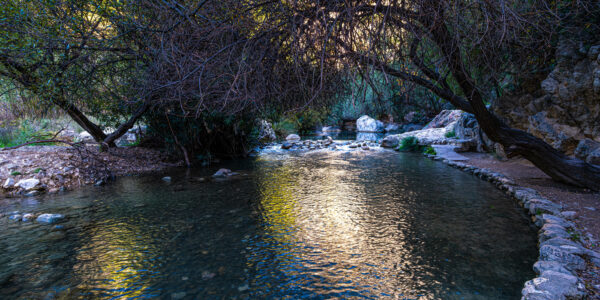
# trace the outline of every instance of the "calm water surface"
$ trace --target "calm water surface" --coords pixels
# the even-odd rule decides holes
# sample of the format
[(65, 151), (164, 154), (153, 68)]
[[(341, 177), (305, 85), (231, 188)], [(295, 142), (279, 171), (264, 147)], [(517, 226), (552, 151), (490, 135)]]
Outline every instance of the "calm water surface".
[(161, 176), (123, 178), (105, 187), (91, 187), (57, 196), (0, 201), (3, 214), (11, 211), (60, 213), (67, 216), (61, 228), (33, 223), (13, 223), (3, 216), (0, 221), (0, 299), (142, 299), (147, 298), (178, 299), (351, 299), (368, 298), (417, 299), (517, 299), (524, 282), (534, 276), (531, 267), (536, 258), (536, 232), (514, 203), (491, 185), (472, 176), (417, 155), (384, 151), (324, 152), (299, 154), (266, 153), (254, 159), (231, 162), (223, 165), (246, 174), (235, 179), (202, 183), (193, 181), (195, 177), (211, 174), (214, 169), (189, 172), (182, 170), (171, 171), (172, 183), (161, 182)]

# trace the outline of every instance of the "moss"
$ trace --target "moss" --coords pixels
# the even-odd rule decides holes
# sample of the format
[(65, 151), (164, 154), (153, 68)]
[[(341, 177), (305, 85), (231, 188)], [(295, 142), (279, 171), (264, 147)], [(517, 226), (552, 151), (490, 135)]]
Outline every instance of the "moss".
[(447, 138), (456, 138), (456, 134), (454, 130), (451, 131), (447, 132), (446, 131), (445, 136)]

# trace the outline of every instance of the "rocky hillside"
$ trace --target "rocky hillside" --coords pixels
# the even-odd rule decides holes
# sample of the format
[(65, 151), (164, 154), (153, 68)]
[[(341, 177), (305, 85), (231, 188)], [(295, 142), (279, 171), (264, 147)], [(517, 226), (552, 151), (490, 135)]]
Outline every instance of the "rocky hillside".
[(549, 143), (554, 147), (570, 155), (575, 155), (594, 163), (600, 163), (600, 42), (590, 48), (570, 43), (561, 43), (557, 50), (557, 63), (555, 67), (546, 79), (542, 81), (538, 90), (524, 95), (503, 97), (493, 103), (494, 112), (502, 117), (512, 126), (529, 132)]

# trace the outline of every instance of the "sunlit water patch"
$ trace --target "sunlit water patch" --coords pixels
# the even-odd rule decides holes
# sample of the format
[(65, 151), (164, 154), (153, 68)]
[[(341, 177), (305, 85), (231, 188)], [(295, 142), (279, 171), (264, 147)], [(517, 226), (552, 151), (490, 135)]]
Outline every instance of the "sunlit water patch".
[(378, 150), (373, 151), (325, 151), (285, 153), (273, 151), (249, 160), (235, 161), (226, 166), (244, 174), (228, 180), (197, 183), (193, 177), (208, 175), (215, 170), (171, 172), (172, 183), (162, 182), (160, 177), (125, 178), (105, 187), (90, 187), (62, 195), (31, 199), (0, 201), (4, 214), (10, 211), (62, 213), (68, 218), (59, 226), (11, 222), (4, 216), (0, 222), (0, 298), (126, 299), (131, 298), (219, 299), (308, 298), (321, 299), (384, 298), (409, 299), (517, 299), (523, 283), (534, 276), (531, 267), (536, 258), (536, 232), (512, 201), (489, 184), (459, 171), (417, 155)]

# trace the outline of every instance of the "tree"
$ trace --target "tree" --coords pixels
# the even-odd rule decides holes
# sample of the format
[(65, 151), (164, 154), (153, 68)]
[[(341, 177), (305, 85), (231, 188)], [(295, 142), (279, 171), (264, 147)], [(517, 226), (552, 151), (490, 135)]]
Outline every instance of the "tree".
[[(555, 180), (600, 191), (600, 167), (565, 155), (538, 138), (526, 132), (511, 128), (486, 107), (485, 100), (498, 95), (498, 91), (503, 91), (504, 83), (511, 80), (516, 84), (522, 79), (543, 75), (553, 56), (553, 46), (559, 33), (572, 30), (565, 21), (574, 18), (586, 20), (582, 15), (598, 14), (598, 3), (591, 1), (564, 2), (530, 1), (479, 1), (441, 0), (335, 1), (297, 1), (294, 7), (297, 15), (303, 18), (302, 24), (313, 24), (298, 32), (299, 39), (320, 40), (310, 44), (321, 46), (331, 59), (360, 66), (374, 67), (384, 74), (423, 86), (461, 110), (474, 114), (481, 127), (490, 139), (503, 145), (509, 156), (521, 155)], [(599, 24), (586, 24), (594, 28)]]
[[(120, 9), (126, 5), (118, 1), (91, 1), (4, 1), (0, 16), (0, 76), (10, 81), (24, 92), (36, 98), (40, 105), (54, 105), (59, 107), (98, 142), (106, 147), (115, 145), (114, 141), (124, 134), (149, 107), (144, 98), (132, 93), (133, 89), (128, 88), (139, 73), (139, 56), (134, 45), (124, 32), (120, 32), (113, 22), (120, 18)], [(106, 135), (102, 128), (88, 117), (84, 110), (102, 120), (116, 124), (116, 131)]]

